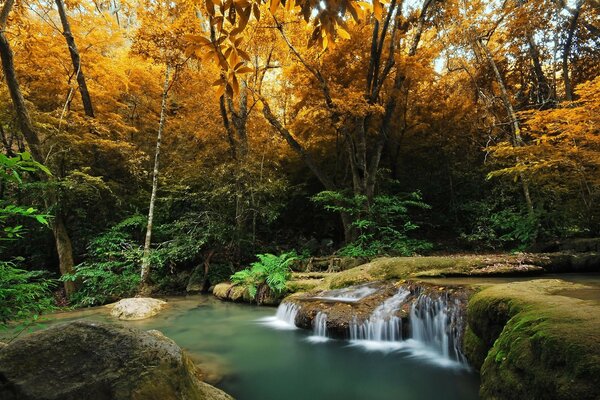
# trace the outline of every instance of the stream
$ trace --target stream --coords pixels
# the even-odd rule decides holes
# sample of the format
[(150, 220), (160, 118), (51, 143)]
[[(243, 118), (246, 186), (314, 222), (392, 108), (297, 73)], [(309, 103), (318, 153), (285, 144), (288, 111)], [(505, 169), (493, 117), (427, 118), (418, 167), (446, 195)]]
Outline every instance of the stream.
[[(190, 296), (186, 298), (169, 298), (170, 307), (150, 320), (122, 322), (124, 325), (141, 329), (158, 329), (188, 351), (215, 385), (229, 393), (239, 400), (326, 400), (353, 400), (430, 399), (461, 400), (478, 399), (479, 378), (476, 373), (456, 364), (443, 365), (418, 352), (384, 347), (356, 346), (342, 340), (310, 341), (311, 332), (271, 323), (277, 309), (273, 308), (221, 302), (210, 296)], [(52, 314), (46, 325), (82, 318), (115, 323), (102, 306), (85, 310)]]

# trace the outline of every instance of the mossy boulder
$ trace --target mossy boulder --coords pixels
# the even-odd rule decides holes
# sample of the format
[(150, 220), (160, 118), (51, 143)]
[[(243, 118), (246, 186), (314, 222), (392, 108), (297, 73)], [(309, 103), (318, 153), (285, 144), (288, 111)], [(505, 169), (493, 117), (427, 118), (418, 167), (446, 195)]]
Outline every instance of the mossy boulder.
[(0, 397), (4, 400), (165, 400), (231, 400), (230, 396), (202, 381), (200, 372), (184, 351), (174, 342), (157, 331), (143, 331), (112, 325), (83, 321), (74, 321), (31, 334), (15, 341), (0, 350)]
[(542, 274), (553, 261), (547, 255), (519, 254), (517, 255), (448, 256), (424, 257), (386, 257), (376, 259), (366, 264), (326, 277), (318, 288), (323, 290), (340, 288), (374, 281), (440, 277), (524, 275)]
[(587, 291), (590, 287), (558, 280), (535, 280), (495, 285), (485, 289), (473, 296), (468, 306), (468, 327), (465, 339), (465, 352), (471, 363), (477, 368), (481, 367), (481, 397), (491, 399), (600, 399), (600, 303), (596, 300), (583, 300), (577, 297), (578, 291)]
[(284, 294), (277, 294), (270, 290), (270, 288), (265, 284), (259, 286), (256, 294), (254, 297), (250, 295), (248, 288), (244, 285), (236, 284), (225, 282), (216, 285), (213, 289), (213, 295), (221, 300), (227, 301), (251, 303), (266, 305), (278, 305), (284, 297)]

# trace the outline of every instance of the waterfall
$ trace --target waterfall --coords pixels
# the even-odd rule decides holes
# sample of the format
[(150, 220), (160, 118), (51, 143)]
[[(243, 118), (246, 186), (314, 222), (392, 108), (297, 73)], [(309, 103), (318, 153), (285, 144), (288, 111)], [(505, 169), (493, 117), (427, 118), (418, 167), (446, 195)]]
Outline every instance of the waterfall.
[(347, 288), (327, 291), (323, 292), (319, 296), (313, 297), (316, 299), (328, 301), (343, 302), (347, 302), (352, 303), (357, 302), (368, 296), (374, 294), (378, 289), (370, 284), (365, 284)]
[(277, 329), (284, 330), (288, 330), (297, 329), (295, 324), (295, 320), (298, 313), (300, 309), (300, 306), (294, 303), (288, 302), (282, 302), (279, 306), (276, 312), (275, 316), (262, 318), (258, 321)]
[(279, 305), (276, 314), (276, 318), (291, 325), (295, 325), (295, 319), (297, 315), (300, 308), (297, 304), (293, 303), (284, 302)]
[(410, 293), (407, 289), (400, 289), (394, 296), (386, 300), (376, 308), (366, 321), (359, 324), (355, 317), (349, 324), (350, 336), (351, 340), (384, 341), (389, 342), (402, 340), (402, 319), (395, 315)]
[(328, 340), (327, 327), (327, 314), (322, 312), (318, 312), (314, 318), (312, 323), (313, 325), (313, 335), (308, 338), (309, 341), (314, 342), (323, 342)]
[(433, 350), (444, 358), (462, 363), (467, 362), (461, 350), (463, 327), (463, 322), (459, 300), (450, 301), (446, 293), (435, 299), (425, 293), (421, 293), (413, 303), (411, 308), (410, 315), (411, 337), (416, 341), (422, 343)]

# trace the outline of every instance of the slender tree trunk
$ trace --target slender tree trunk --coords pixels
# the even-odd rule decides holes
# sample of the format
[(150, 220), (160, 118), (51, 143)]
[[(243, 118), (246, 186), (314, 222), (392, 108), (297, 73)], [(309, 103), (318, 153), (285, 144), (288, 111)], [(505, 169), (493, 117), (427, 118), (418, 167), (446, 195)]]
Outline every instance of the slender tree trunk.
[[(5, 79), (8, 87), (15, 111), (18, 124), (20, 129), (28, 144), (33, 158), (39, 162), (44, 161), (41, 150), (41, 146), (39, 137), (33, 126), (18, 80), (14, 66), (14, 59), (11, 46), (5, 35), (5, 31), (9, 13), (14, 4), (14, 0), (6, 0), (0, 14), (0, 55)], [(59, 267), (61, 274), (72, 273), (74, 265), (72, 251), (72, 244), (62, 217), (58, 212), (52, 223), (52, 227), (59, 259)], [(72, 295), (75, 291), (77, 286), (75, 282), (64, 282), (64, 286), (67, 296)], [(48, 194), (49, 200), (56, 203), (58, 198), (53, 194)]]
[(581, 8), (585, 0), (579, 0), (577, 3), (573, 13), (569, 22), (569, 25), (567, 29), (567, 37), (563, 49), (562, 60), (563, 80), (565, 88), (565, 96), (567, 101), (573, 101), (574, 97), (572, 84), (570, 79), (569, 70), (569, 59), (573, 42), (573, 38), (576, 28)]
[[(499, 70), (487, 45), (483, 43), (481, 39), (478, 39), (477, 43), (482, 50), (487, 60), (491, 66), (496, 77), (497, 84), (500, 86), (501, 98), (509, 116), (512, 132), (513, 146), (517, 147), (521, 147), (524, 145), (521, 134), (518, 118), (510, 100), (510, 97), (502, 75)], [(519, 175), (522, 185), (523, 191), (529, 215), (533, 218), (534, 212), (533, 204), (529, 188), (529, 184), (524, 174), (520, 173)]]
[(63, 35), (66, 40), (73, 65), (74, 71), (83, 103), (85, 114), (89, 117), (94, 118), (94, 112), (90, 95), (87, 86), (84, 74), (82, 70), (80, 56), (73, 36), (71, 32), (70, 24), (68, 20), (63, 0), (55, 0), (63, 29)]
[(141, 271), (141, 280), (140, 293), (146, 293), (149, 289), (148, 281), (150, 269), (150, 250), (152, 235), (154, 212), (155, 205), (158, 186), (159, 168), (160, 153), (161, 147), (162, 134), (164, 127), (166, 116), (167, 101), (169, 88), (170, 67), (167, 63), (165, 74), (164, 86), (163, 88), (159, 124), (157, 136), (153, 174), (152, 189), (149, 207), (148, 217)]

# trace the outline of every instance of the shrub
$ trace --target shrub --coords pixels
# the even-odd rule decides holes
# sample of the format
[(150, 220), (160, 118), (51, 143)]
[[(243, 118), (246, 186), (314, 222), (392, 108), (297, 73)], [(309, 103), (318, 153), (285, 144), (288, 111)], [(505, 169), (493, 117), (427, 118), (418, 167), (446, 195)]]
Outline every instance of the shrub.
[(124, 297), (129, 297), (135, 294), (140, 284), (139, 266), (141, 262), (143, 251), (139, 244), (134, 239), (135, 231), (142, 231), (145, 224), (145, 218), (139, 214), (126, 219), (92, 240), (88, 247), (89, 251), (86, 261), (76, 266), (74, 274), (67, 274), (62, 277), (63, 280), (80, 281), (82, 285), (79, 291), (73, 295), (72, 300), (79, 305), (88, 306), (103, 304)]
[(299, 258), (295, 251), (291, 251), (278, 256), (271, 254), (257, 254), (258, 261), (253, 263), (251, 267), (237, 272), (230, 277), (231, 281), (235, 284), (246, 286), (251, 298), (255, 298), (259, 286), (266, 283), (273, 292), (279, 294), (285, 290), (287, 281), (291, 278), (291, 270), (290, 265)]
[(54, 309), (54, 300), (52, 296), (52, 289), (56, 286), (56, 282), (43, 277), (43, 272), (39, 271), (28, 271), (18, 268), (14, 262), (0, 261), (0, 326), (5, 325), (11, 320), (20, 320), (31, 318), (37, 319), (38, 314)]
[(340, 192), (328, 191), (323, 191), (314, 196), (311, 200), (324, 206), (326, 210), (349, 214), (352, 218), (352, 225), (358, 232), (356, 240), (348, 243), (338, 251), (338, 255), (355, 257), (364, 256), (368, 257), (386, 253), (390, 253), (408, 256), (420, 251), (427, 250), (432, 247), (431, 243), (421, 240), (409, 238), (408, 233), (417, 229), (418, 225), (411, 221), (409, 214), (410, 209), (430, 209), (429, 205), (423, 202), (420, 193), (416, 192), (404, 195), (377, 195), (369, 204), (366, 196), (358, 195), (348, 196)]

